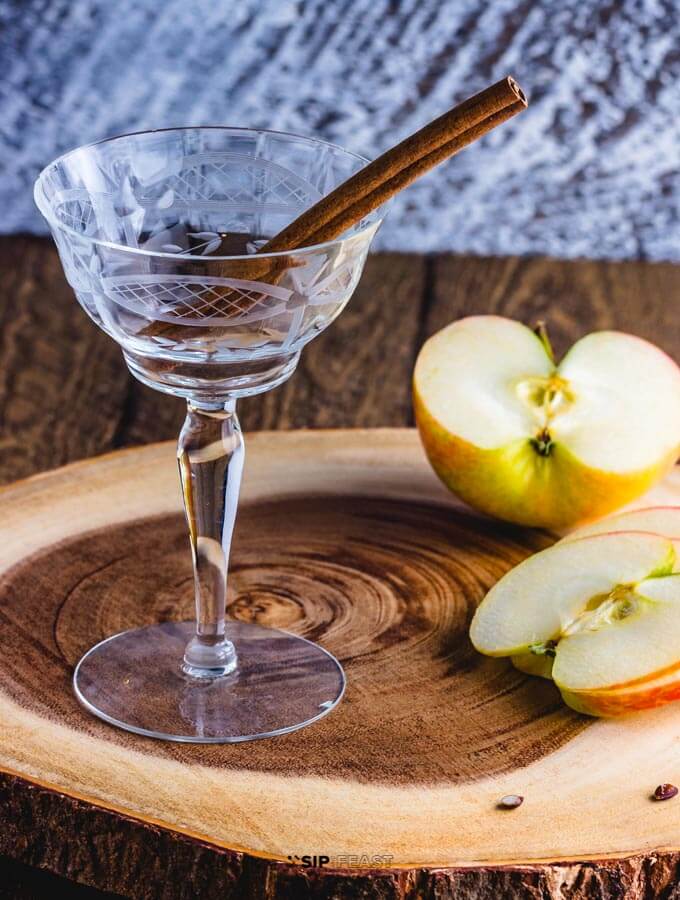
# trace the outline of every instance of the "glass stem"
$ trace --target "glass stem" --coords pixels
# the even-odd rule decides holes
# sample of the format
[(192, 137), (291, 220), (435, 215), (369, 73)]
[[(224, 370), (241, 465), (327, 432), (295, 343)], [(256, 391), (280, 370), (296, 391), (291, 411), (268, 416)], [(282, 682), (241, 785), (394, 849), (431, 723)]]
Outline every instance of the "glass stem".
[(186, 674), (198, 677), (216, 677), (234, 671), (237, 661), (234, 646), (225, 636), (225, 618), (228, 560), (238, 501), (245, 452), (243, 439), (233, 400), (218, 406), (199, 405), (194, 401), (189, 401), (187, 415), (179, 437), (178, 458), (186, 516), (189, 528), (194, 571), (196, 607), (196, 633), (186, 646), (183, 669)]

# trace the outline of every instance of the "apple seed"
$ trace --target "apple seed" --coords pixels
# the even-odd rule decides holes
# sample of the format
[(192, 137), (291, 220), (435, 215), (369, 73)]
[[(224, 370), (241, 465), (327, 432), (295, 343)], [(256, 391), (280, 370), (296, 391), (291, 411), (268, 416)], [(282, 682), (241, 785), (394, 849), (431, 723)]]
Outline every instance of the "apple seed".
[(678, 787), (669, 783), (663, 783), (656, 787), (652, 798), (657, 801), (663, 801), (671, 799), (678, 794)]
[(507, 795), (501, 798), (498, 804), (498, 807), (504, 809), (515, 809), (522, 805), (524, 797), (520, 795), (512, 795)]
[(539, 455), (546, 457), (550, 456), (554, 443), (547, 427), (544, 427), (535, 438), (530, 439), (530, 444)]

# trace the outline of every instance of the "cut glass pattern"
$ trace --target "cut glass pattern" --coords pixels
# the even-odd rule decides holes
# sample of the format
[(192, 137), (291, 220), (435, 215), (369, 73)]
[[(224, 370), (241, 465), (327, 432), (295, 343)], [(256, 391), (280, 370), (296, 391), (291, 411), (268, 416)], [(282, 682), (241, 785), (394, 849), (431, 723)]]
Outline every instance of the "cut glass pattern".
[(201, 277), (173, 275), (136, 276), (133, 281), (127, 276), (116, 276), (102, 279), (102, 285), (106, 294), (118, 304), (134, 312), (155, 320), (194, 326), (233, 324), (237, 317), (240, 324), (275, 315), (283, 310), (292, 292), (279, 286), (234, 279), (202, 276)]
[(205, 153), (183, 158), (179, 172), (174, 166), (161, 172), (146, 184), (138, 202), (143, 205), (153, 204), (162, 198), (173, 206), (185, 204), (193, 206), (197, 203), (218, 203), (223, 207), (236, 207), (244, 211), (263, 206), (279, 208), (283, 211), (293, 208), (304, 209), (321, 198), (320, 192), (305, 179), (268, 160), (248, 157), (235, 154)]
[[(113, 159), (110, 172), (101, 172), (100, 185), (116, 185), (115, 190), (91, 191), (84, 187), (56, 188), (52, 206), (59, 221), (71, 232), (55, 234), (68, 280), (88, 310), (94, 314), (100, 298), (150, 320), (199, 327), (260, 323), (258, 327), (267, 327), (271, 318), (273, 328), (287, 345), (294, 341), (304, 322), (304, 307), (330, 308), (343, 305), (356, 286), (365, 258), (367, 243), (348, 241), (339, 253), (319, 253), (283, 273), (278, 284), (222, 277), (209, 254), (222, 243), (217, 230), (242, 232), (268, 214), (281, 215), (288, 221), (321, 197), (320, 191), (303, 177), (269, 160), (228, 152), (203, 152), (177, 158), (169, 164), (148, 159), (143, 167), (126, 158)], [(175, 273), (170, 262), (165, 273), (155, 260), (159, 249), (181, 260), (201, 261), (205, 268), (195, 274)], [(207, 239), (200, 247), (183, 247), (176, 243), (176, 234)], [(202, 210), (209, 227), (191, 227), (193, 210)], [(129, 254), (109, 244), (150, 251), (148, 255)]]

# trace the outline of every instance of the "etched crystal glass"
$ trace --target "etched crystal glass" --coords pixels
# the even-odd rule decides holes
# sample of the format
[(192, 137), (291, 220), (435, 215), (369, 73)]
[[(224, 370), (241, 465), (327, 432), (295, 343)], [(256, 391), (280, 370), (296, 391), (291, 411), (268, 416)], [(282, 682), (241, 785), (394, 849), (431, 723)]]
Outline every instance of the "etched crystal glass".
[(326, 715), (340, 701), (346, 680), (337, 659), (315, 643), (283, 631), (226, 619), (228, 561), (244, 458), (244, 445), (235, 409), (237, 398), (272, 389), (293, 374), (303, 346), (328, 326), (347, 304), (359, 280), (371, 239), (380, 224), (380, 212), (370, 215), (340, 239), (283, 253), (257, 253), (264, 243), (303, 211), (364, 165), (366, 160), (327, 143), (290, 134), (220, 127), (171, 129), (122, 136), (74, 150), (47, 166), (36, 181), (35, 201), (52, 229), (67, 278), (85, 312), (120, 345), (131, 374), (147, 385), (187, 400), (188, 412), (178, 443), (178, 459), (195, 576), (196, 622), (155, 624), (109, 637), (86, 653), (74, 672), (75, 693), (86, 708), (108, 722), (141, 734), (179, 741), (209, 742), (240, 741), (293, 731)]

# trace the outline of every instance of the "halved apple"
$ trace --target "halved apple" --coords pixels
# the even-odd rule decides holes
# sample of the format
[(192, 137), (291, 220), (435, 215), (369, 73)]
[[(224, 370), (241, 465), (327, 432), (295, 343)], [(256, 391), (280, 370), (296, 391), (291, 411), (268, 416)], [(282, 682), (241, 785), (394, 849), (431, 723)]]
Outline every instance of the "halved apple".
[(607, 514), (641, 495), (675, 463), (680, 451), (680, 369), (663, 351), (639, 338), (612, 331), (591, 334), (578, 341), (556, 366), (548, 344), (523, 324), (496, 316), (475, 316), (456, 321), (429, 339), (420, 352), (414, 372), (414, 405), (417, 424), (427, 456), (442, 481), (465, 501), (490, 515), (526, 525), (562, 528)]
[(672, 541), (651, 533), (621, 532), (596, 535), (559, 543), (533, 556), (505, 575), (488, 593), (473, 618), (469, 634), (476, 649), (490, 656), (512, 656), (514, 664), (524, 669), (530, 655), (539, 657), (536, 674), (548, 675), (546, 659), (552, 659), (552, 676), (566, 702), (575, 709), (597, 715), (612, 715), (674, 699), (680, 694), (680, 575), (673, 574), (677, 553)]

